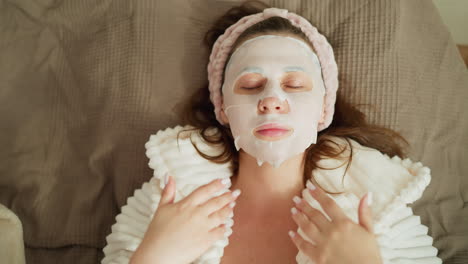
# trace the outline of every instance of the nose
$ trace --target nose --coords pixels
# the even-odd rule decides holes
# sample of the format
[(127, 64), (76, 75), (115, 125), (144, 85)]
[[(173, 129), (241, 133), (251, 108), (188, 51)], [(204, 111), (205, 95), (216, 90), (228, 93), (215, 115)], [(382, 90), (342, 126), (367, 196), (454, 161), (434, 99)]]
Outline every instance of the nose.
[(263, 114), (285, 114), (289, 112), (289, 106), (287, 100), (281, 101), (276, 97), (268, 97), (261, 100), (259, 101), (258, 106), (258, 111)]

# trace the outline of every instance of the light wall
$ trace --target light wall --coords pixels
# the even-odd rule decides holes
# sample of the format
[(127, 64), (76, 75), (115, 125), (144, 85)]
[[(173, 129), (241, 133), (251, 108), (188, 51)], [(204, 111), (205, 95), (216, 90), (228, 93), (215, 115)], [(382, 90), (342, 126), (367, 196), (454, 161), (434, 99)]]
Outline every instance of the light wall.
[(434, 3), (439, 10), (439, 12), (445, 24), (446, 24), (450, 31), (456, 44), (468, 45), (468, 0), (433, 0)]

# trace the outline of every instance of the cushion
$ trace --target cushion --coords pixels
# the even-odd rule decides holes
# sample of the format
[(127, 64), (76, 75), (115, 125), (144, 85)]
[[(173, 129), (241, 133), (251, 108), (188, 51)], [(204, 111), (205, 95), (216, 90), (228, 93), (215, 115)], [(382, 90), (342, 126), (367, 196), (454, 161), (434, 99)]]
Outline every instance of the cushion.
[(17, 216), (10, 210), (6, 207), (0, 203), (0, 234), (2, 234), (0, 237), (0, 256), (2, 256), (2, 261), (6, 263), (17, 264), (24, 264), (25, 262), (24, 246), (23, 235), (23, 231), (21, 222)]

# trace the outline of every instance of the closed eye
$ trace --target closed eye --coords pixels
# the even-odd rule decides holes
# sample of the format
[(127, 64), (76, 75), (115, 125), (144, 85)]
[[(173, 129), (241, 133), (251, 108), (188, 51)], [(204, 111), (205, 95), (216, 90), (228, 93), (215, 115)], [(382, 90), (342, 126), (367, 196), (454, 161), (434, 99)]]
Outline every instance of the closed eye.
[(241, 89), (251, 90), (260, 88), (263, 86), (258, 86), (254, 87), (241, 87)]
[[(255, 87), (241, 87), (241, 89), (245, 89), (249, 90), (261, 88), (263, 86), (257, 86)], [(286, 88), (298, 89), (303, 88), (303, 86), (286, 86)]]

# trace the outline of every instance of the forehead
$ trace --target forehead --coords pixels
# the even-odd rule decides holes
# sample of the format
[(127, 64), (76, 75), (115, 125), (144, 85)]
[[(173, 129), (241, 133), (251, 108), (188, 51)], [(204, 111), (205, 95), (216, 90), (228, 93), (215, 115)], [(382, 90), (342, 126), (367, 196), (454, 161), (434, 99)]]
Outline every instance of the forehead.
[(226, 74), (238, 74), (244, 70), (262, 73), (267, 69), (272, 68), (279, 68), (284, 71), (291, 71), (302, 70), (311, 73), (314, 69), (314, 65), (318, 65), (318, 60), (310, 47), (304, 42), (293, 37), (272, 35), (265, 35), (250, 39), (241, 44), (232, 55), (226, 68)]

